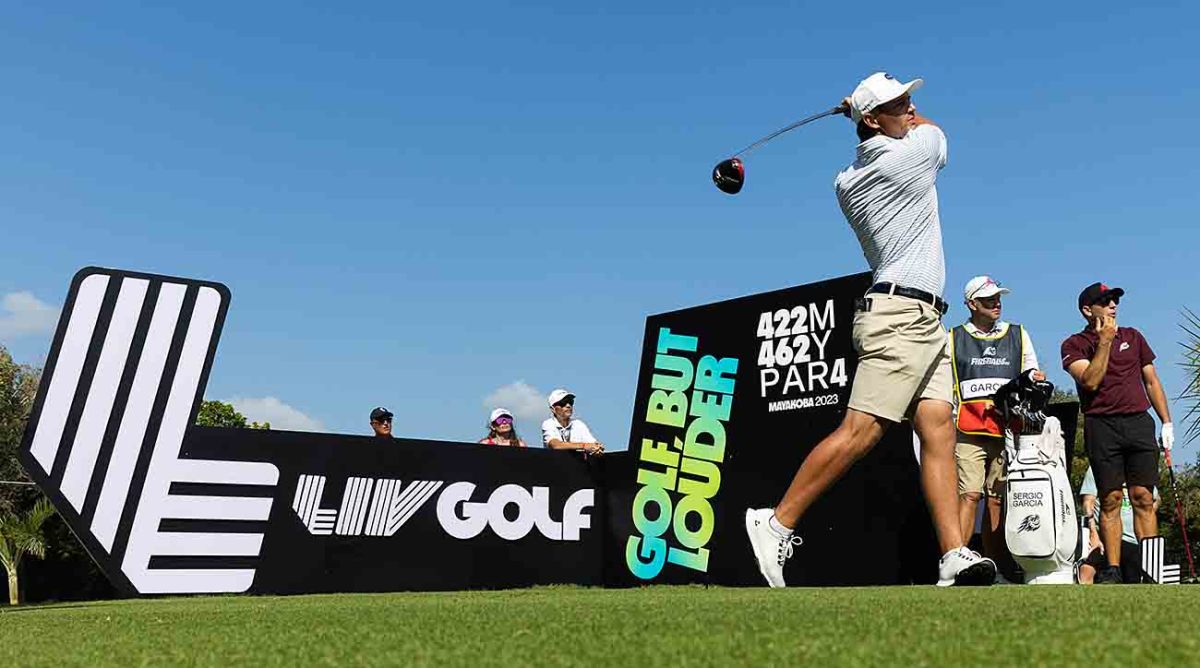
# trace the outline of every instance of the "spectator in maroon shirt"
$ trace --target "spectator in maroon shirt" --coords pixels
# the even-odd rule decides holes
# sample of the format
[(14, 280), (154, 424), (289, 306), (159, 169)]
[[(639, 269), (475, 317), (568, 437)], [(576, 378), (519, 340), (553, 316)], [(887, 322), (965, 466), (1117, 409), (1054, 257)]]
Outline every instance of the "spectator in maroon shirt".
[(1162, 423), (1161, 444), (1168, 449), (1173, 445), (1173, 429), (1165, 394), (1153, 364), (1155, 355), (1141, 333), (1134, 328), (1116, 326), (1117, 308), (1124, 290), (1095, 283), (1082, 290), (1077, 305), (1088, 324), (1082, 331), (1067, 338), (1061, 345), (1062, 367), (1075, 379), (1084, 415), (1085, 444), (1095, 477), (1101, 503), (1100, 536), (1108, 566), (1096, 574), (1096, 584), (1122, 582), (1119, 564), (1122, 535), (1121, 506), (1123, 498), (1122, 486), (1127, 484), (1134, 513), (1134, 533), (1140, 539), (1158, 535), (1152, 491), (1158, 480), (1158, 452), (1153, 421), (1147, 411), (1152, 405)]

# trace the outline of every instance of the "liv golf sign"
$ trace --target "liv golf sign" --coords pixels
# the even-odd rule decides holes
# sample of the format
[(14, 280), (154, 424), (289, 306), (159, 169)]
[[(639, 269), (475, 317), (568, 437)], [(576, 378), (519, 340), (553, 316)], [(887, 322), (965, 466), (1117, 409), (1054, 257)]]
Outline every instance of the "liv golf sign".
[(221, 284), (89, 267), (75, 276), (57, 329), (20, 454), (22, 463), (112, 582), (126, 594), (218, 593), (227, 592), (291, 593), (518, 586), (558, 582), (601, 583), (599, 536), (595, 529), (595, 483), (588, 465), (571, 454), (399, 439), (195, 427), (194, 423), (231, 297)]

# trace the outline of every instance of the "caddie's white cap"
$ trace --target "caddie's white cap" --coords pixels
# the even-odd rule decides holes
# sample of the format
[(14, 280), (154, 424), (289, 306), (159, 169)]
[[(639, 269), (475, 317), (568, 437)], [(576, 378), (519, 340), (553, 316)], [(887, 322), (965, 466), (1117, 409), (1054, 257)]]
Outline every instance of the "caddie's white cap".
[(491, 413), (489, 419), (489, 425), (494, 423), (499, 417), (506, 416), (511, 419), (513, 417), (511, 412), (506, 409), (502, 408), (495, 408)]
[(972, 299), (986, 298), (998, 295), (1007, 294), (1011, 292), (1008, 288), (1003, 287), (989, 276), (985, 275), (975, 277), (968, 281), (964, 289), (964, 298), (968, 301)]
[(861, 121), (864, 114), (868, 113), (878, 106), (896, 99), (905, 94), (910, 94), (923, 85), (923, 79), (918, 78), (906, 83), (901, 83), (889, 74), (882, 72), (877, 72), (862, 80), (854, 90), (851, 96), (851, 112), (852, 120), (857, 123)]
[(565, 389), (559, 388), (551, 392), (548, 397), (548, 405), (552, 407), (555, 404), (568, 397), (574, 398), (574, 394)]

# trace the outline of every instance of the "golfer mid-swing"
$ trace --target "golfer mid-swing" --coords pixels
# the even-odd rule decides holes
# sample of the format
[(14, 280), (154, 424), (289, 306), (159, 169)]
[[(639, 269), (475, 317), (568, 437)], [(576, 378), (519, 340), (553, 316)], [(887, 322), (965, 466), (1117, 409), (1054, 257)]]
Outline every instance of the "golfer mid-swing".
[(861, 82), (845, 101), (860, 138), (855, 162), (836, 176), (835, 189), (841, 209), (858, 238), (873, 273), (874, 283), (860, 303), (854, 318), (852, 336), (859, 360), (845, 418), (838, 428), (818, 444), (806, 458), (777, 507), (746, 510), (746, 528), (760, 571), (771, 587), (784, 587), (783, 566), (801, 540), (792, 532), (810, 505), (880, 440), (890, 425), (910, 418), (921, 443), (921, 481), (940, 547), (939, 586), (992, 584), (996, 571), (995, 563), (964, 547), (959, 523), (954, 425), (952, 421), (952, 374), (943, 325), (945, 269), (935, 180), (948, 155), (945, 136), (939, 128), (917, 113), (909, 95), (922, 84), (921, 78), (904, 84), (885, 73), (876, 73)]

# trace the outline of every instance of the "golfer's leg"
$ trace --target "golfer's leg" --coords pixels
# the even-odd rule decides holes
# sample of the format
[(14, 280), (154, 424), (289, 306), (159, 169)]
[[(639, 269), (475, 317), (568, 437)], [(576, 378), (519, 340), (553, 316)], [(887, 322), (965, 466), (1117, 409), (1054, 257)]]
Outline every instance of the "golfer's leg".
[(1120, 560), (1120, 546), (1123, 531), (1120, 510), (1123, 498), (1123, 492), (1119, 488), (1103, 494), (1101, 501), (1100, 536), (1103, 546), (1108, 565), (1119, 566)]
[(1125, 420), (1126, 453), (1125, 460), (1125, 480), (1133, 513), (1134, 534), (1139, 539), (1158, 536), (1157, 521), (1152, 490), (1159, 480), (1159, 455), (1155, 438), (1155, 429), (1153, 419), (1147, 414)]
[(1144, 538), (1157, 536), (1157, 520), (1154, 508), (1153, 494), (1150, 489), (1137, 485), (1129, 485), (1129, 491), (1131, 504), (1133, 508), (1134, 532), (1139, 541)]
[(775, 509), (776, 519), (786, 527), (794, 528), (808, 507), (881, 439), (888, 425), (886, 420), (849, 408), (842, 422), (836, 430), (820, 442), (804, 460), (784, 496)]
[(921, 399), (918, 404), (912, 422), (921, 441), (921, 480), (926, 500), (937, 536), (941, 553), (945, 553), (963, 546), (962, 531), (959, 523), (957, 493), (957, 473), (954, 455), (955, 432), (951, 417), (951, 405), (944, 401), (933, 399)]

